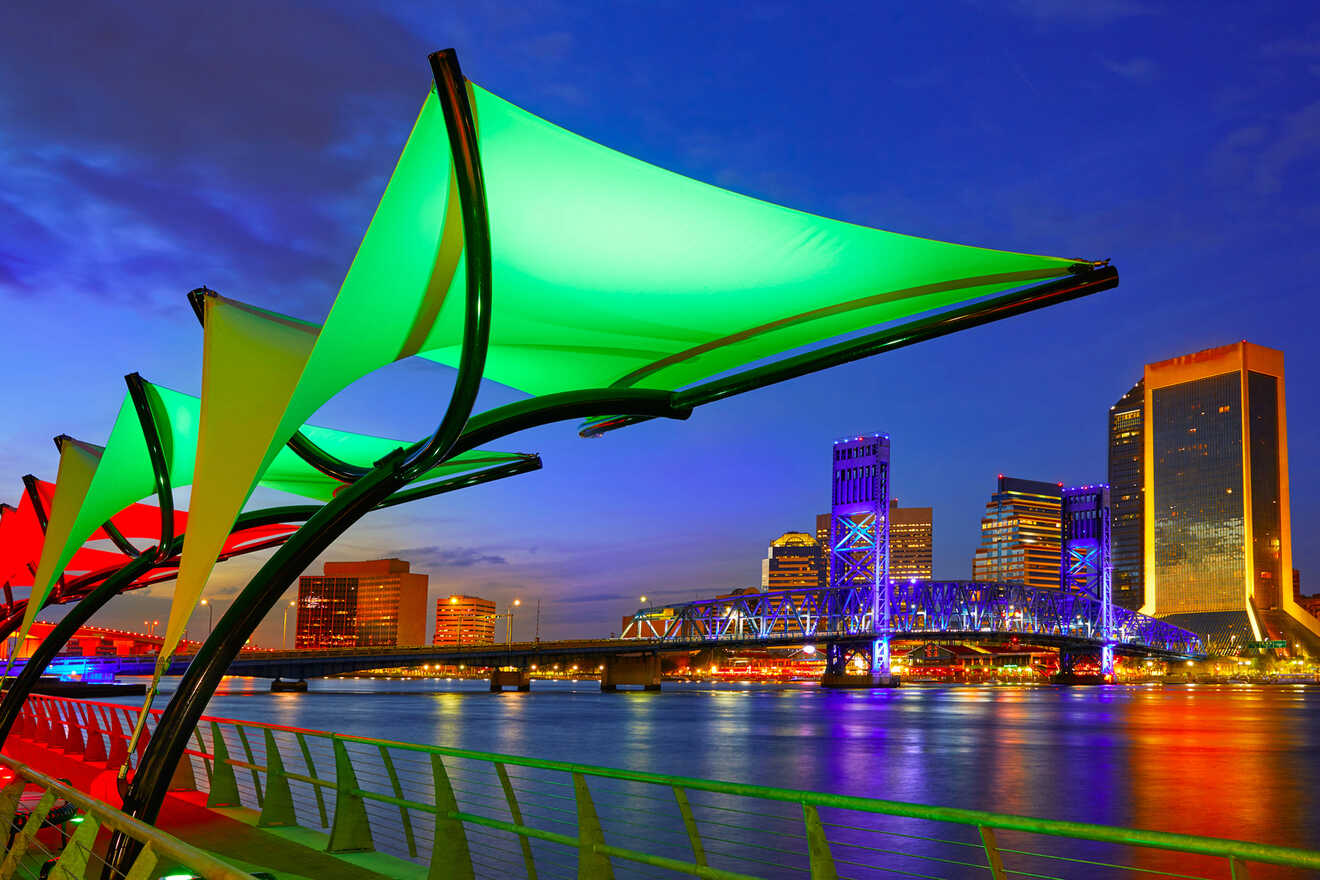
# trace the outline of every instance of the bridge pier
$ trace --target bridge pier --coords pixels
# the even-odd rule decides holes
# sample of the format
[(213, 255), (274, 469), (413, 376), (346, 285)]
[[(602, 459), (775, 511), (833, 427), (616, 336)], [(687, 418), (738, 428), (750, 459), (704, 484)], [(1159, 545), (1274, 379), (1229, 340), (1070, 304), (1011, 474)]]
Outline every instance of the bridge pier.
[(271, 681), (270, 690), (273, 693), (305, 693), (308, 689), (308, 684), (305, 679), (291, 680), (284, 680), (278, 677)]
[(640, 685), (645, 691), (657, 691), (661, 690), (660, 677), (660, 660), (657, 654), (638, 656), (621, 656), (606, 658), (601, 677), (601, 692), (616, 692), (619, 685)]
[(490, 692), (502, 692), (506, 686), (513, 686), (520, 692), (530, 692), (530, 674), (526, 668), (516, 669), (496, 669), (491, 670), (490, 687)]
[[(895, 688), (900, 686), (900, 678), (883, 670), (872, 668), (873, 646), (867, 645), (861, 649), (834, 643), (827, 646), (826, 667), (821, 679), (821, 688)], [(860, 669), (850, 668), (850, 663), (857, 657), (865, 658), (865, 665)]]

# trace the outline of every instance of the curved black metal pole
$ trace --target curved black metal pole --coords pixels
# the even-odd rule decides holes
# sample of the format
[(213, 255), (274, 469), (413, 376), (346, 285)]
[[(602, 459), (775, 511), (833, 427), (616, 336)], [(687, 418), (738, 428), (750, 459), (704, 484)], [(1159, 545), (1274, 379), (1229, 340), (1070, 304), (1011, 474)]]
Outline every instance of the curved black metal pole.
[[(281, 547), (244, 588), (190, 664), (159, 721), (123, 798), (123, 811), (151, 823), (158, 815), (172, 772), (217, 685), (246, 640), (305, 567), (358, 519), (447, 457), (456, 454), (478, 392), (489, 341), (491, 297), (489, 233), (476, 137), (464, 80), (452, 49), (430, 55), (447, 127), (464, 220), (467, 290), (463, 348), (455, 387), (445, 415), (429, 440), (408, 450), (401, 449), (377, 462), (370, 472), (344, 488)], [(481, 436), (499, 437), (526, 426), (552, 421), (554, 412), (571, 412), (577, 416), (603, 414), (591, 408), (589, 395), (546, 405), (531, 401), (508, 412), (501, 431), (499, 418), (487, 419)], [(118, 834), (111, 841), (105, 876), (129, 866), (140, 845)], [(664, 395), (624, 396), (645, 401), (650, 409), (673, 411)], [(617, 392), (610, 392), (611, 405), (619, 399)]]
[(125, 376), (130, 398), (134, 404), (151, 463), (161, 519), (159, 540), (156, 547), (156, 557), (158, 561), (174, 554), (167, 552), (174, 542), (174, 510), (171, 480), (159, 429), (146, 388), (146, 383), (138, 372), (134, 372)]

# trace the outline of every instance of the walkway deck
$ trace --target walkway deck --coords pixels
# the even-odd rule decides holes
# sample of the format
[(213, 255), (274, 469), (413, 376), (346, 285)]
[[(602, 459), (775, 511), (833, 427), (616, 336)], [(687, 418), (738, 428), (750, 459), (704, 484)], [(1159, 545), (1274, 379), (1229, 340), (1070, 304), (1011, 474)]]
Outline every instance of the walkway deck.
[[(257, 811), (241, 807), (205, 807), (206, 794), (199, 792), (172, 792), (167, 798), (155, 826), (182, 840), (219, 857), (244, 870), (272, 873), (280, 880), (408, 880), (425, 878), (425, 868), (378, 852), (334, 855), (324, 852), (328, 835), (304, 828), (256, 828)], [(75, 756), (17, 737), (11, 737), (2, 753), (54, 777), (66, 779), (84, 793), (101, 796), (101, 788), (113, 774), (103, 763), (87, 762)]]

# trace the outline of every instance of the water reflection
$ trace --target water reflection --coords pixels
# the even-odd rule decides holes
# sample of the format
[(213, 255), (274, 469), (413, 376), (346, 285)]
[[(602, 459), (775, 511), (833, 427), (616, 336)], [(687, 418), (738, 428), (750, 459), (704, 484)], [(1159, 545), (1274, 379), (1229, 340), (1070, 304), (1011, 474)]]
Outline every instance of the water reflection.
[(915, 687), (871, 692), (824, 691), (809, 685), (669, 684), (662, 693), (600, 693), (597, 682), (534, 681), (532, 693), (490, 694), (484, 681), (316, 681), (308, 694), (269, 694), (266, 682), (230, 679), (211, 705), (210, 714), (393, 739), (693, 776), (1233, 838), (1320, 849), (1320, 765), (1313, 757), (1320, 742), (1320, 689), (1301, 687), (1203, 686), (1054, 688), (1044, 687)]

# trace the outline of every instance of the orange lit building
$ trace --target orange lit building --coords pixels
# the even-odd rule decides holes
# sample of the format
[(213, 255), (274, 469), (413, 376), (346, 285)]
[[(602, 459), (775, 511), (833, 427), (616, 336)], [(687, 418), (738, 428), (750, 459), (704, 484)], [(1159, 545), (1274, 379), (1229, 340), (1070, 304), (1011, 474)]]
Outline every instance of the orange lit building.
[(296, 625), (296, 648), (314, 648), (386, 646), (419, 646), (424, 644), (427, 575), (410, 572), (410, 564), (398, 558), (356, 562), (326, 562), (323, 576), (304, 576), (300, 577)]
[(453, 595), (437, 599), (433, 645), (489, 645), (494, 643), (496, 612), (496, 602), (484, 598), (462, 595)]
[(1230, 649), (1234, 643), (1272, 639), (1320, 647), (1320, 623), (1297, 604), (1292, 586), (1292, 558), (1283, 352), (1242, 341), (1145, 366), (1144, 507), (1145, 603), (1141, 610), (1203, 634), (1211, 648)]
[(824, 552), (821, 545), (809, 534), (797, 532), (788, 532), (775, 539), (769, 547), (768, 556), (762, 560), (761, 588), (771, 591), (804, 588), (824, 588), (827, 584), (827, 572)]

